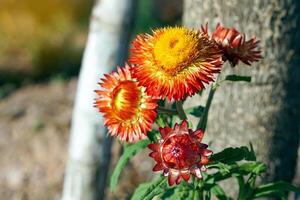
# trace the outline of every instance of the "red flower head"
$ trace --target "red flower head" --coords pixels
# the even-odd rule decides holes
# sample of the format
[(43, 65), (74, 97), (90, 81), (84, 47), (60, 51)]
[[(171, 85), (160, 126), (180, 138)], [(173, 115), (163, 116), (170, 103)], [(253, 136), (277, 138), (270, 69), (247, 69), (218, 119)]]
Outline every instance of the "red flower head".
[(183, 178), (187, 182), (192, 174), (193, 175), (198, 178), (202, 178), (201, 171), (205, 171), (206, 169), (204, 165), (208, 163), (209, 159), (208, 158), (212, 153), (212, 151), (207, 149), (208, 145), (201, 143), (204, 134), (202, 130), (198, 130), (194, 132), (190, 129), (188, 129), (188, 123), (184, 120), (181, 125), (175, 124), (174, 129), (169, 128), (171, 127), (160, 128), (160, 133), (162, 138), (158, 143), (154, 143), (147, 146), (153, 151), (148, 155), (153, 158), (158, 163), (154, 166), (153, 171), (159, 171), (163, 170), (163, 175), (168, 177), (168, 182), (171, 187), (174, 183), (179, 184)]
[[(258, 61), (262, 57), (260, 53), (262, 53), (257, 49), (259, 42), (255, 37), (254, 37), (247, 41), (245, 35), (240, 33), (234, 28), (230, 28), (224, 27), (219, 24), (218, 24), (215, 30), (212, 35), (212, 39), (216, 41), (219, 45), (220, 49), (222, 49), (224, 54), (223, 59), (224, 61), (228, 60), (231, 64), (233, 66), (237, 65), (239, 61), (241, 61), (247, 65), (251, 65), (251, 61), (252, 62)], [(202, 32), (206, 33), (207, 35), (207, 25), (204, 29), (202, 26)]]
[(208, 37), (203, 35), (198, 31), (192, 30), (182, 27), (170, 27), (155, 30), (152, 35), (147, 34), (143, 35), (138, 35), (136, 39), (132, 42), (131, 56), (129, 61), (136, 66), (133, 69), (133, 76), (138, 79), (140, 85), (146, 87), (146, 92), (152, 96), (177, 100), (183, 100), (187, 95), (191, 96), (200, 90), (204, 88), (204, 84), (213, 81), (214, 73), (220, 73), (222, 62), (222, 53), (219, 49), (217, 44), (209, 39)]
[(145, 88), (139, 86), (137, 81), (131, 77), (130, 67), (126, 64), (125, 68), (117, 68), (117, 72), (113, 72), (110, 74), (104, 74), (105, 78), (101, 79), (103, 83), (99, 83), (104, 90), (96, 90), (96, 92), (99, 96), (96, 100), (95, 105), (104, 115), (104, 123), (108, 128), (110, 134), (114, 136), (118, 136), (120, 140), (131, 142), (135, 142), (138, 140), (145, 138), (146, 133), (150, 130), (153, 123), (156, 117), (156, 112), (155, 110), (157, 106), (156, 100), (148, 96), (145, 92)]

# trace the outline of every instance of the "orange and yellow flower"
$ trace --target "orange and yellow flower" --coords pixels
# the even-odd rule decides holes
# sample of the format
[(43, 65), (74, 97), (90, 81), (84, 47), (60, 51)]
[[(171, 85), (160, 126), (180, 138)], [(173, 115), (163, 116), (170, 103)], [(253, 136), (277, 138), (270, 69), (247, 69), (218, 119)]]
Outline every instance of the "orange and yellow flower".
[(133, 76), (138, 79), (140, 85), (146, 87), (146, 92), (152, 96), (177, 100), (184, 99), (187, 95), (191, 96), (200, 90), (204, 88), (204, 83), (208, 83), (213, 80), (214, 74), (220, 71), (222, 63), (222, 55), (215, 42), (213, 42), (205, 35), (200, 33), (200, 32), (181, 27), (176, 27), (172, 28), (164, 28), (155, 30), (152, 35), (147, 34), (143, 35), (138, 35), (136, 39), (132, 42), (131, 56), (129, 61), (136, 65), (133, 69)]
[(141, 139), (145, 138), (145, 136), (150, 129), (156, 117), (156, 112), (155, 110), (157, 106), (156, 100), (147, 95), (144, 87), (138, 85), (136, 79), (132, 78), (130, 67), (127, 65), (123, 68), (117, 67), (117, 72), (113, 72), (110, 74), (104, 74), (105, 78), (103, 78), (101, 83), (99, 83), (103, 90), (96, 90), (96, 93), (100, 96), (95, 100), (95, 105), (104, 115), (104, 123), (108, 128), (110, 134), (118, 137), (121, 141), (135, 142)]

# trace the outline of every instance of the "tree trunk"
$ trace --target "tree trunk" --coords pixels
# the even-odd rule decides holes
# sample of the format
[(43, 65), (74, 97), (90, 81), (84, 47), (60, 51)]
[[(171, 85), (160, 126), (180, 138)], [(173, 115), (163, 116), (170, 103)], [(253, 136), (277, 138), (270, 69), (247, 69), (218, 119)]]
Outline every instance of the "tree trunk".
[(184, 11), (184, 22), (186, 26), (199, 28), (201, 24), (208, 22), (210, 30), (214, 28), (218, 22), (229, 27), (233, 26), (251, 38), (254, 34), (259, 39), (264, 59), (252, 67), (241, 64), (234, 68), (227, 66), (223, 69), (225, 74), (236, 74), (253, 76), (251, 84), (237, 83), (224, 83), (217, 91), (211, 107), (208, 121), (207, 138), (213, 142), (212, 147), (218, 151), (225, 147), (247, 145), (251, 142), (258, 155), (258, 159), (265, 161), (269, 168), (269, 179), (292, 181), (295, 174), (295, 168), (297, 160), (297, 151), (299, 144), (300, 104), (300, 69), (299, 65), (300, 57), (300, 27), (299, 13), (300, 9), (300, 1), (294, 0), (185, 0)]
[(80, 73), (74, 109), (71, 129), (69, 153), (69, 159), (66, 170), (63, 195), (62, 200), (85, 200), (104, 199), (104, 191), (108, 167), (110, 159), (111, 138), (106, 137), (106, 130), (101, 116), (93, 106), (94, 100), (96, 96), (94, 90), (99, 87), (97, 84), (104, 73), (108, 73), (115, 69), (116, 65), (123, 65), (127, 54), (128, 44), (133, 21), (135, 0), (98, 0), (95, 3), (92, 13), (89, 33)]

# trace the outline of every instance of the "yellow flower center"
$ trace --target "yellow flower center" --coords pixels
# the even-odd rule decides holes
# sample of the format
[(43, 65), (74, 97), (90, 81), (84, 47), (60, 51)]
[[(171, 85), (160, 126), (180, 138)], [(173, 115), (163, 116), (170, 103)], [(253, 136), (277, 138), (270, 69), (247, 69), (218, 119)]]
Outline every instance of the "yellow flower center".
[(141, 96), (141, 92), (139, 88), (136, 83), (137, 82), (131, 81), (123, 81), (113, 90), (112, 95), (112, 106), (114, 110), (117, 117), (121, 119), (126, 121), (128, 120), (130, 121), (135, 119), (138, 113), (139, 108), (140, 106)]
[(198, 45), (199, 47), (198, 33), (194, 31), (185, 28), (179, 27), (164, 29), (164, 31), (157, 36), (157, 39), (154, 43), (154, 48), (153, 52), (155, 60), (159, 67), (169, 75), (174, 75), (181, 71), (188, 66), (189, 62), (190, 63), (197, 53)]

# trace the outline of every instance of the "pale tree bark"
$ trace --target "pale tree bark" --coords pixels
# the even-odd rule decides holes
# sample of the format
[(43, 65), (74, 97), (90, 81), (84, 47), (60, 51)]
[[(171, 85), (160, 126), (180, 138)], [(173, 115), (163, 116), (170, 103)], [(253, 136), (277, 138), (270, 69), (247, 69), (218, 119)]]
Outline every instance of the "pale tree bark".
[(229, 27), (233, 26), (250, 37), (254, 35), (261, 40), (261, 48), (264, 59), (250, 68), (242, 64), (234, 68), (226, 66), (224, 70), (225, 74), (236, 74), (253, 76), (251, 84), (237, 83), (224, 83), (217, 91), (211, 107), (208, 121), (207, 138), (213, 142), (212, 146), (217, 151), (225, 147), (247, 145), (251, 142), (258, 154), (258, 158), (266, 162), (269, 167), (269, 179), (280, 179), (292, 182), (294, 176), (297, 159), (297, 151), (299, 144), (300, 104), (300, 43), (299, 36), (300, 22), (299, 17), (300, 1), (296, 0), (185, 0), (184, 11), (184, 22), (186, 26), (199, 28), (201, 24), (208, 22), (211, 30), (219, 23)]
[(93, 107), (94, 100), (96, 96), (94, 90), (99, 89), (97, 84), (104, 73), (108, 73), (115, 69), (116, 65), (123, 65), (127, 54), (127, 51), (133, 19), (135, 0), (96, 0), (92, 13), (87, 43), (83, 58), (79, 79), (73, 115), (70, 139), (69, 156), (65, 176), (63, 194), (62, 200), (85, 200), (104, 199), (104, 190), (110, 157), (111, 138), (106, 137), (106, 132), (101, 115), (98, 113), (97, 109)]

